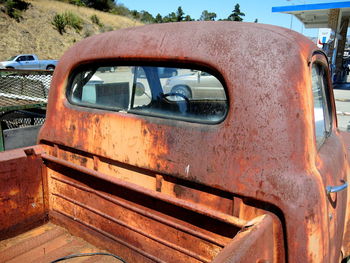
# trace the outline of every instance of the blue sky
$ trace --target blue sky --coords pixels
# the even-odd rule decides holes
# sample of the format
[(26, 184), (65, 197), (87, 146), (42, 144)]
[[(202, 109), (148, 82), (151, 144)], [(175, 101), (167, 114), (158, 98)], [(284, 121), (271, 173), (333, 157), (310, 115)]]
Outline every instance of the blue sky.
[[(287, 14), (272, 13), (271, 8), (277, 6), (308, 4), (338, 2), (343, 2), (344, 0), (337, 1), (333, 0), (275, 0), (173, 0), (169, 1), (159, 0), (118, 0), (117, 2), (123, 4), (130, 9), (139, 11), (146, 10), (155, 16), (159, 13), (164, 16), (172, 12), (175, 12), (180, 5), (187, 16), (187, 14), (193, 18), (198, 19), (204, 9), (210, 12), (214, 12), (217, 14), (217, 18), (227, 18), (233, 9), (236, 3), (239, 3), (241, 11), (247, 15), (243, 18), (245, 22), (252, 22), (257, 18), (259, 23), (270, 24), (291, 28), (291, 16)], [(305, 29), (299, 21), (293, 16), (292, 23), (292, 29), (304, 34), (304, 35), (317, 37), (318, 33), (318, 29)]]

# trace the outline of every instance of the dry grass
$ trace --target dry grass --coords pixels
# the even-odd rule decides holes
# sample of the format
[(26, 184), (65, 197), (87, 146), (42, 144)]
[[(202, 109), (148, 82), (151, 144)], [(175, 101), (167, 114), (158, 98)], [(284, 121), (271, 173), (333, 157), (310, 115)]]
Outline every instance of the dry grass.
[[(80, 7), (61, 2), (46, 0), (26, 0), (33, 5), (27, 11), (23, 12), (23, 20), (19, 23), (0, 12), (0, 61), (17, 54), (24, 53), (32, 53), (36, 54), (43, 59), (59, 59), (68, 48), (76, 42), (88, 36), (100, 33), (100, 32), (141, 25), (141, 23), (128, 18), (107, 13), (84, 7)], [(51, 23), (52, 19), (55, 14), (66, 12), (67, 11), (72, 12), (80, 17), (85, 22), (82, 30), (79, 34), (69, 28), (65, 34), (61, 35), (54, 28)], [(97, 15), (104, 28), (92, 23), (90, 18), (92, 15)]]

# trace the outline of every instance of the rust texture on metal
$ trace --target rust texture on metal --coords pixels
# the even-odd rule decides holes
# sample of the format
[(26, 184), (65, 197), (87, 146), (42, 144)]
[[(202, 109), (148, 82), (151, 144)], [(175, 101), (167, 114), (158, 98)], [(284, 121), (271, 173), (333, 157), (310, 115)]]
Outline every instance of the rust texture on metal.
[(273, 221), (271, 217), (267, 215), (262, 216), (258, 217), (248, 223), (238, 234), (235, 239), (230, 242), (213, 261), (213, 263), (236, 262), (248, 263), (253, 262), (273, 262), (274, 258), (274, 253), (273, 249), (274, 245), (273, 232)]
[[(285, 29), (267, 25), (224, 22), (194, 22), (152, 25), (106, 33), (83, 40), (66, 52), (55, 71), (50, 92), (46, 122), (40, 132), (38, 141), (46, 153), (42, 155), (45, 165), (44, 178), (33, 178), (41, 194), (42, 205), (41, 212), (48, 210), (51, 221), (66, 227), (70, 232), (119, 255), (131, 262), (247, 262), (247, 255), (253, 251), (258, 262), (338, 262), (341, 248), (344, 254), (349, 253), (349, 230), (349, 211), (345, 209), (350, 199), (346, 191), (326, 195), (326, 185), (338, 185), (340, 180), (349, 181), (349, 164), (348, 149), (350, 140), (338, 132), (334, 102), (332, 98), (332, 132), (320, 148), (316, 147), (311, 71), (313, 62), (327, 66), (326, 58), (311, 41), (295, 32)], [(197, 65), (217, 73), (224, 83), (229, 101), (229, 109), (225, 120), (218, 124), (210, 125), (92, 109), (71, 105), (65, 95), (69, 76), (77, 66), (96, 61), (149, 63), (172, 66)], [(10, 170), (16, 159), (31, 159), (20, 154), (11, 160), (11, 154), (5, 155), (4, 170)], [(32, 195), (38, 196), (38, 189)], [(246, 224), (251, 220), (252, 227)]]
[(47, 212), (45, 208), (43, 193), (43, 178), (42, 169), (43, 163), (40, 155), (43, 150), (38, 146), (8, 151), (0, 153), (0, 236), (0, 240), (4, 239), (17, 234), (36, 225), (43, 223), (46, 217)]
[[(129, 260), (137, 258), (137, 262), (145, 262), (149, 260), (157, 262), (176, 262), (181, 261), (198, 262), (209, 262), (234, 238), (236, 234), (247, 222), (240, 217), (249, 219), (268, 212), (255, 208), (249, 210), (249, 205), (235, 200), (239, 199), (231, 194), (213, 188), (201, 186), (187, 181), (159, 175), (151, 172), (103, 158), (99, 158), (87, 153), (59, 145), (46, 146), (47, 153), (41, 155), (48, 168), (50, 215), (52, 220), (67, 227), (77, 235), (90, 240), (92, 236), (103, 236), (109, 241), (104, 241), (95, 237), (93, 242), (109, 250), (122, 255)], [(277, 262), (283, 255), (283, 241), (279, 240), (282, 235), (281, 227), (278, 219), (275, 215), (276, 234), (275, 243), (270, 249), (278, 250), (275, 254)], [(161, 246), (162, 253), (154, 252)], [(172, 192), (168, 189), (183, 189)], [(95, 167), (99, 167), (100, 171), (95, 171)], [(232, 208), (236, 202), (236, 211)], [(85, 234), (87, 228), (90, 235)], [(159, 182), (160, 178), (162, 183), (160, 188)], [(143, 178), (142, 182), (136, 178)], [(74, 226), (78, 222), (80, 227)], [(214, 204), (220, 204), (217, 208)]]
[[(90, 38), (77, 44), (63, 56), (53, 78), (53, 88), (49, 95), (48, 117), (39, 137), (42, 144), (67, 146), (86, 153), (96, 155), (100, 158), (123, 164), (220, 190), (247, 199), (252, 203), (256, 200), (279, 208), (283, 218), (277, 217), (284, 225), (288, 260), (292, 262), (335, 262), (339, 257), (344, 219), (346, 193), (339, 193), (336, 207), (331, 206), (324, 189), (327, 184), (335, 185), (339, 183), (334, 175), (340, 175), (344, 180), (349, 170), (348, 163), (343, 156), (343, 143), (334, 120), (331, 135), (319, 151), (315, 143), (311, 79), (311, 62), (326, 63), (322, 55), (312, 56), (317, 47), (306, 38), (289, 30), (272, 26), (237, 23), (202, 23), (155, 25), (122, 30)], [(149, 61), (177, 65), (189, 63), (207, 67), (220, 74), (225, 83), (230, 105), (227, 117), (222, 123), (215, 125), (194, 124), (186, 122), (82, 108), (70, 105), (65, 96), (68, 76), (78, 64), (105, 61), (136, 61), (145, 63)], [(139, 182), (157, 191), (156, 181), (140, 176)], [(183, 191), (173, 183), (173, 188), (166, 190), (175, 196)], [(55, 129), (58, 122), (61, 129)], [(333, 109), (333, 119), (337, 120)], [(240, 211), (231, 206), (232, 211)], [(200, 199), (193, 201), (201, 203)], [(331, 213), (334, 219), (329, 219)]]
[(48, 160), (62, 165), (65, 167), (73, 169), (78, 171), (82, 171), (86, 175), (90, 175), (130, 190), (158, 199), (163, 201), (195, 212), (203, 215), (208, 216), (228, 224), (231, 224), (237, 227), (242, 227), (245, 225), (246, 221), (233, 216), (228, 215), (211, 209), (209, 209), (202, 205), (202, 206), (176, 198), (174, 198), (166, 194), (158, 193), (138, 185), (129, 183), (122, 180), (114, 177), (107, 174), (103, 174), (93, 170), (80, 166), (73, 164), (72, 163), (49, 155), (43, 154), (42, 156), (44, 160)]
[[(71, 224), (78, 223), (96, 234), (104, 235), (113, 246), (105, 247), (112, 251), (118, 251), (119, 255), (130, 261), (137, 255), (137, 262), (146, 262), (150, 260), (158, 262), (210, 262), (235, 235), (242, 228), (232, 221), (232, 215), (221, 218), (219, 213), (202, 207), (187, 204), (173, 198), (152, 195), (144, 189), (139, 189), (136, 185), (130, 188), (128, 184), (122, 184), (116, 180), (110, 181), (102, 176), (97, 176), (91, 173), (89, 177), (85, 170), (70, 168), (63, 163), (54, 162), (43, 155), (49, 168), (50, 215), (53, 220), (65, 221), (69, 228)], [(81, 229), (76, 234), (80, 236), (85, 235)]]
[[(349, 255), (350, 255), (350, 220), (347, 220), (345, 225), (343, 237), (342, 251), (344, 256)], [(349, 148), (350, 142), (350, 133), (346, 132), (341, 132), (341, 135), (346, 143), (346, 147), (344, 147), (344, 152), (347, 153), (345, 156), (350, 164), (350, 146)], [(350, 209), (348, 209), (347, 208), (345, 217), (348, 219), (350, 218)], [(350, 194), (348, 194), (347, 197), (347, 207), (350, 208)], [(347, 182), (350, 182), (350, 173), (348, 173)]]

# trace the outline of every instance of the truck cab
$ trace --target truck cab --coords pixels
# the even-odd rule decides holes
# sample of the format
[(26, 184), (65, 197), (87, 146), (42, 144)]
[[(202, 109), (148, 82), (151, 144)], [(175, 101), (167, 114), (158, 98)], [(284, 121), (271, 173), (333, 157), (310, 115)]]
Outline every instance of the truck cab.
[[(337, 128), (336, 113), (327, 57), (306, 37), (287, 29), (261, 24), (225, 22), (192, 22), (151, 25), (110, 32), (88, 38), (76, 44), (62, 57), (55, 72), (49, 94), (47, 118), (39, 134), (37, 146), (0, 154), (1, 163), (1, 189), (0, 232), (4, 238), (14, 238), (20, 233), (49, 221), (96, 246), (122, 257), (128, 262), (336, 262), (350, 255), (350, 197), (348, 193), (350, 136)], [(190, 96), (166, 86), (179, 76), (192, 76), (194, 71), (216, 79), (208, 96)], [(3, 247), (10, 249), (15, 242), (4, 240)], [(176, 76), (159, 74), (165, 67), (168, 72), (176, 72)], [(45, 259), (54, 260), (50, 254)]]

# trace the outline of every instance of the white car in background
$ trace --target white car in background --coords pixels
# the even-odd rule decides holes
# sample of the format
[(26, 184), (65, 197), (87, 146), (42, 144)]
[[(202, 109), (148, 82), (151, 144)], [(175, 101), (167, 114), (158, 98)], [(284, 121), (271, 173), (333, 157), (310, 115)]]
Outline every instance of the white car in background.
[(54, 70), (58, 62), (58, 60), (39, 60), (37, 56), (34, 54), (21, 54), (12, 57), (5, 61), (0, 62), (0, 68), (7, 69), (15, 69), (34, 70)]
[(188, 99), (205, 99), (210, 98), (212, 101), (214, 97), (219, 100), (225, 100), (226, 96), (224, 91), (223, 86), (219, 80), (214, 76), (206, 72), (200, 71), (193, 71), (193, 72), (172, 77), (167, 80), (163, 88), (165, 95), (170, 93), (175, 94), (180, 94)]

